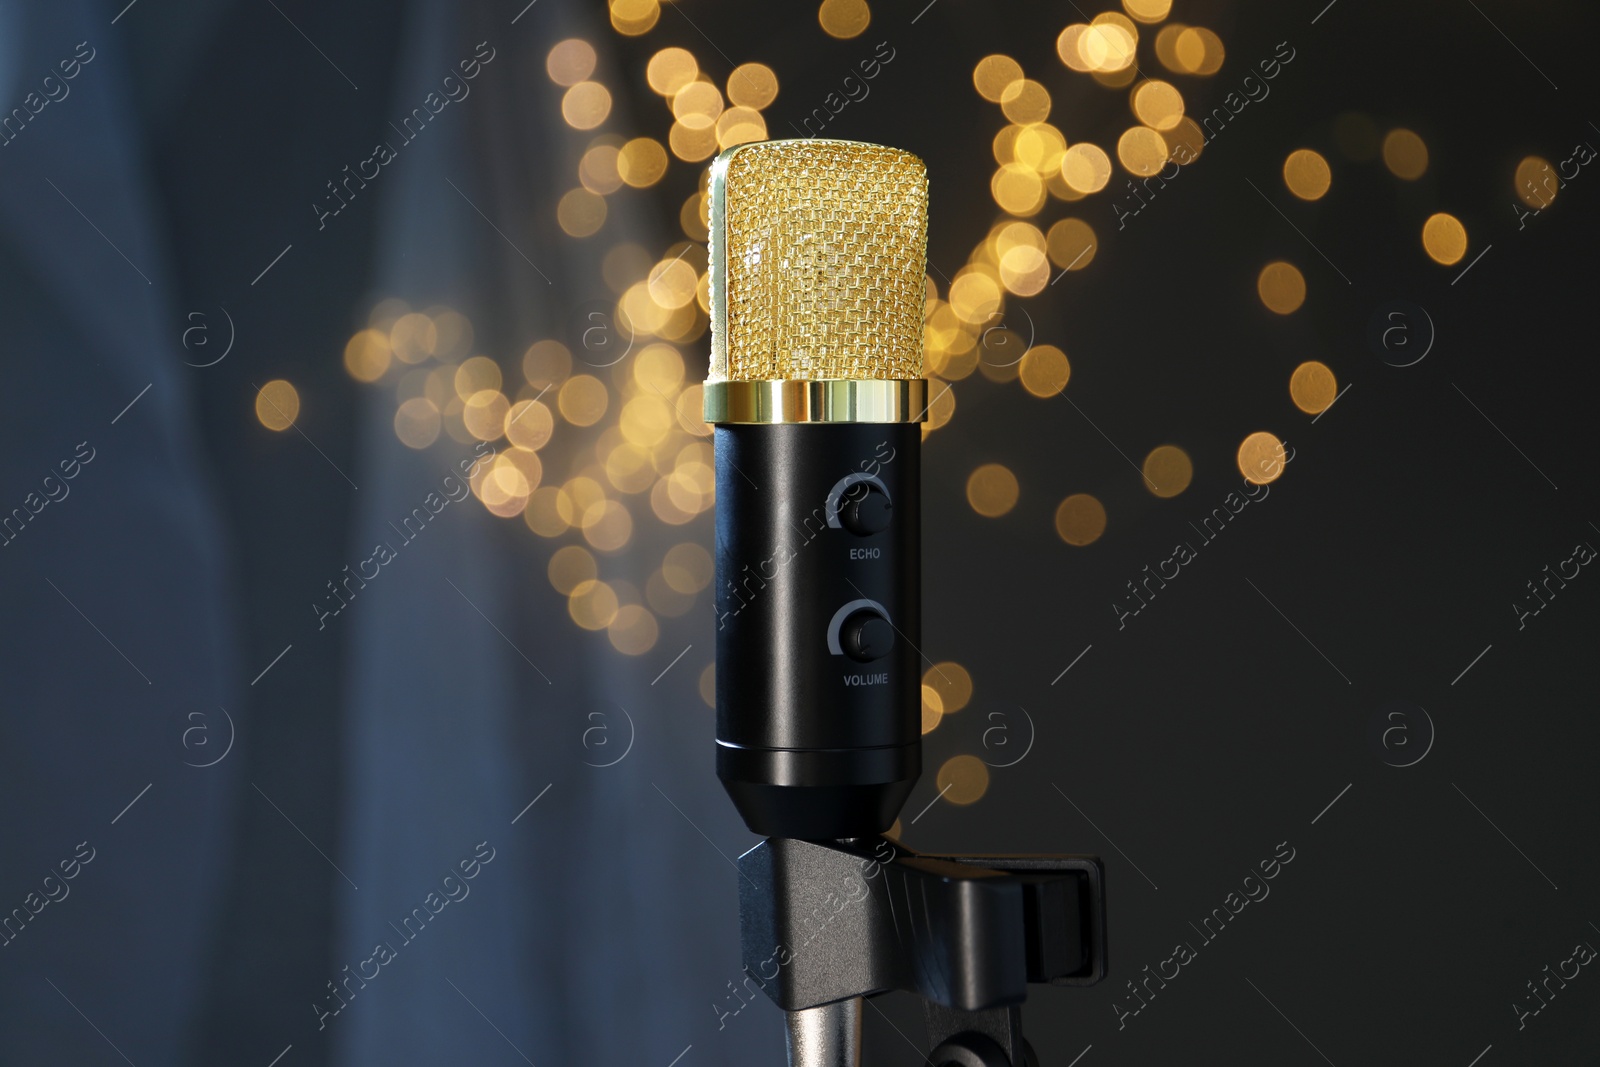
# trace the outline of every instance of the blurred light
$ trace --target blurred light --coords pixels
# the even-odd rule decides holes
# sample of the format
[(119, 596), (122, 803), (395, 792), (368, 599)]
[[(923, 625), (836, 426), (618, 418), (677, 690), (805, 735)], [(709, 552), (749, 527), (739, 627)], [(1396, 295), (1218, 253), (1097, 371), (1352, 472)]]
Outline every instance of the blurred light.
[(1284, 446), (1276, 436), (1263, 430), (1247, 436), (1238, 449), (1237, 460), (1240, 471), (1244, 478), (1254, 484), (1266, 484), (1276, 480), (1282, 473), (1286, 462)]
[(585, 374), (572, 376), (561, 385), (558, 395), (557, 406), (563, 417), (575, 426), (591, 426), (603, 416), (609, 403), (609, 397), (605, 385), (595, 377)]
[(1064, 542), (1076, 546), (1085, 546), (1094, 542), (1104, 533), (1108, 517), (1103, 506), (1093, 495), (1080, 493), (1068, 496), (1058, 507), (1055, 516), (1055, 526), (1058, 534)]
[(667, 585), (679, 593), (694, 594), (704, 589), (712, 580), (714, 569), (713, 561), (709, 552), (697, 542), (683, 542), (668, 550), (663, 561), (661, 572)]
[(956, 403), (954, 387), (948, 383), (941, 382), (936, 379), (929, 379), (928, 391), (933, 398), (929, 405), (926, 421), (923, 425), (926, 431), (938, 430), (950, 421), (955, 411)]
[(1046, 122), (1038, 122), (1021, 126), (1013, 140), (1012, 149), (1014, 161), (1030, 167), (1042, 176), (1058, 172), (1067, 147), (1065, 138), (1058, 129)]
[(700, 128), (692, 128), (681, 122), (675, 122), (669, 131), (668, 143), (674, 155), (687, 162), (699, 162), (708, 158), (716, 152), (718, 147), (715, 125), (709, 124)]
[(497, 390), (503, 385), (500, 367), (493, 359), (479, 355), (466, 360), (455, 369), (452, 379), (453, 389), (457, 396), (465, 400), (482, 390), (490, 389)]
[(1056, 44), (1058, 56), (1064, 65), (1077, 72), (1086, 73), (1094, 69), (1079, 47), (1084, 34), (1089, 30), (1089, 25), (1082, 23), (1068, 25), (1058, 36)]
[(491, 441), (499, 439), (503, 435), (505, 422), (510, 407), (508, 399), (497, 389), (482, 389), (464, 400), (461, 416), (463, 424), (471, 435), (481, 441)]
[(1164, 67), (1175, 73), (1194, 73), (1181, 64), (1177, 55), (1176, 44), (1179, 36), (1190, 27), (1180, 23), (1170, 23), (1156, 33), (1154, 48), (1158, 59)]
[(1126, 130), (1119, 139), (1117, 147), (1118, 156), (1125, 169), (1138, 176), (1147, 177), (1155, 174), (1163, 169), (1169, 157), (1166, 142), (1158, 132), (1145, 126), (1135, 126)]
[(598, 566), (592, 554), (582, 547), (571, 545), (560, 548), (552, 554), (547, 566), (547, 574), (553, 588), (562, 595), (571, 595), (581, 583), (595, 579), (598, 574)]
[(735, 105), (761, 110), (771, 105), (778, 93), (779, 85), (775, 72), (764, 64), (752, 62), (737, 66), (729, 76), (727, 83), (727, 98)]
[(1455, 217), (1447, 213), (1435, 213), (1426, 220), (1422, 234), (1423, 245), (1428, 255), (1438, 263), (1448, 266), (1459, 262), (1464, 256), (1468, 247), (1468, 236), (1463, 224)]
[(1104, 150), (1093, 144), (1081, 142), (1069, 147), (1063, 156), (1060, 171), (1065, 183), (1078, 193), (1087, 194), (1097, 192), (1104, 188), (1111, 175), (1111, 160)]
[(607, 628), (610, 641), (617, 650), (628, 655), (641, 655), (654, 647), (659, 636), (659, 626), (653, 615), (642, 606), (631, 604), (620, 608)]
[(611, 552), (624, 547), (630, 539), (632, 531), (632, 517), (627, 508), (619, 501), (607, 499), (593, 504), (582, 513), (581, 525), (584, 538), (597, 550)]
[(1171, 158), (1181, 166), (1194, 162), (1201, 155), (1206, 142), (1205, 133), (1201, 127), (1192, 117), (1185, 115), (1180, 118), (1172, 130), (1162, 134), (1169, 147)]
[(580, 583), (568, 597), (568, 610), (575, 623), (584, 629), (594, 631), (607, 628), (618, 612), (618, 601), (614, 590), (604, 582), (592, 579)]
[(1169, 16), (1172, 0), (1122, 0), (1125, 11), (1135, 20), (1146, 23), (1157, 23)]
[(668, 161), (666, 151), (659, 142), (647, 137), (641, 137), (629, 141), (623, 145), (617, 160), (617, 171), (622, 180), (631, 187), (644, 188), (656, 183), (665, 173)]
[(1225, 51), (1222, 40), (1211, 30), (1199, 27), (1190, 27), (1182, 30), (1177, 36), (1173, 44), (1173, 52), (1179, 68), (1184, 72), (1200, 75), (1213, 75), (1222, 67), (1225, 57)]
[(703, 702), (710, 708), (714, 709), (716, 705), (715, 696), (715, 662), (706, 665), (700, 676), (698, 687)]
[(557, 220), (563, 231), (574, 237), (587, 237), (599, 230), (604, 223), (607, 215), (607, 204), (603, 197), (582, 188), (575, 188), (564, 194), (557, 206)]
[(510, 407), (505, 420), (504, 435), (514, 447), (530, 451), (536, 451), (543, 447), (551, 438), (554, 428), (553, 414), (544, 403), (534, 400), (523, 400)]
[(567, 90), (562, 99), (562, 113), (566, 122), (574, 128), (582, 130), (592, 129), (603, 123), (610, 113), (612, 102), (610, 92), (600, 83), (592, 81), (581, 81)]
[(1530, 155), (1522, 160), (1517, 166), (1514, 178), (1514, 192), (1529, 207), (1542, 210), (1554, 201), (1559, 185), (1555, 173), (1548, 162), (1539, 156)]
[(943, 799), (955, 805), (969, 805), (981, 799), (986, 792), (989, 784), (989, 770), (982, 760), (972, 755), (958, 755), (947, 760), (937, 772), (936, 781)]
[(1274, 261), (1263, 268), (1258, 277), (1257, 285), (1259, 297), (1267, 308), (1280, 315), (1287, 315), (1298, 309), (1304, 302), (1306, 295), (1306, 285), (1302, 274), (1295, 266), (1283, 261)]
[(973, 83), (978, 92), (984, 99), (993, 103), (1000, 103), (1006, 90), (1014, 83), (1024, 78), (1022, 68), (1013, 58), (1000, 54), (991, 54), (980, 60), (973, 70)]
[(596, 143), (585, 152), (579, 164), (579, 179), (583, 187), (593, 193), (607, 195), (616, 191), (623, 182), (618, 170), (619, 147), (610, 143)]
[(1416, 180), (1427, 170), (1429, 157), (1427, 147), (1419, 135), (1407, 129), (1400, 128), (1391, 131), (1383, 140), (1382, 153), (1385, 164), (1393, 174), (1405, 180)]
[(767, 139), (768, 134), (765, 122), (759, 111), (748, 107), (734, 106), (724, 111), (718, 119), (715, 127), (717, 142), (722, 148)]
[(923, 684), (921, 688), (921, 732), (924, 736), (936, 729), (943, 717), (943, 704), (939, 692), (931, 686)]
[(1142, 123), (1159, 131), (1172, 130), (1183, 117), (1185, 104), (1181, 93), (1168, 82), (1160, 80), (1149, 80), (1140, 84), (1132, 94), (1132, 109)]
[(721, 93), (715, 85), (707, 81), (696, 81), (689, 84), (672, 98), (672, 110), (679, 123), (688, 128), (697, 130), (710, 129), (722, 111), (724, 105)]
[(570, 87), (588, 78), (594, 71), (597, 59), (595, 50), (588, 42), (577, 38), (570, 38), (557, 43), (547, 55), (546, 70), (551, 80), (561, 86)]
[(614, 293), (620, 294), (633, 284), (646, 276), (655, 259), (643, 246), (632, 242), (624, 242), (609, 249), (602, 260), (601, 272), (607, 286)]
[(950, 290), (950, 306), (955, 315), (965, 323), (980, 324), (989, 321), (1000, 308), (1002, 301), (1000, 287), (994, 279), (978, 270), (966, 269), (956, 275)]
[(414, 397), (403, 402), (398, 406), (393, 422), (397, 438), (407, 447), (420, 450), (431, 446), (437, 439), (441, 431), (442, 423), (439, 408), (426, 397)]
[(259, 389), (255, 402), (255, 413), (261, 424), (270, 430), (279, 431), (285, 430), (294, 424), (301, 406), (297, 390), (287, 380), (277, 379), (268, 382)]
[(1015, 475), (1004, 465), (992, 463), (983, 465), (974, 470), (967, 480), (966, 489), (967, 500), (975, 512), (986, 517), (1001, 517), (1013, 509), (1019, 497), (1019, 486)]
[(1012, 82), (1002, 93), (1001, 100), (1002, 111), (1012, 123), (1024, 124), (1042, 122), (1049, 116), (1051, 108), (1051, 97), (1043, 85), (1030, 79), (1022, 79)]
[(997, 204), (1008, 213), (1022, 217), (1027, 217), (1037, 213), (1045, 202), (1044, 184), (1032, 168), (1016, 163), (1008, 163), (998, 169), (991, 181), (991, 192)]
[(344, 349), (344, 365), (352, 377), (363, 382), (373, 382), (382, 377), (390, 366), (393, 354), (390, 346), (388, 334), (381, 330), (368, 328), (359, 331), (351, 337)]
[(970, 701), (973, 691), (973, 684), (969, 673), (960, 665), (951, 660), (933, 664), (924, 674), (922, 684), (933, 689), (941, 700), (941, 712), (946, 715), (953, 714), (963, 709)]
[(1052, 225), (1048, 238), (1048, 251), (1050, 259), (1057, 267), (1074, 271), (1083, 269), (1093, 261), (1097, 250), (1097, 237), (1093, 229), (1088, 223), (1076, 218), (1065, 218)]
[(429, 316), (412, 311), (397, 318), (390, 329), (390, 346), (396, 358), (407, 364), (421, 363), (434, 354), (438, 342), (437, 327)]
[(660, 10), (658, 0), (611, 0), (610, 9), (611, 25), (620, 33), (626, 36), (640, 36), (654, 27), (659, 18)]
[(676, 349), (668, 344), (650, 344), (640, 351), (633, 361), (632, 376), (639, 385), (668, 397), (683, 384), (685, 371), (683, 359)]
[(1291, 375), (1290, 384), (1291, 399), (1302, 411), (1314, 415), (1319, 414), (1332, 404), (1337, 395), (1337, 382), (1330, 368), (1318, 361), (1308, 361), (1299, 365)]
[(1136, 25), (1120, 13), (1108, 11), (1095, 16), (1087, 30), (1077, 40), (1077, 50), (1093, 73), (1113, 73), (1129, 70), (1134, 63), (1138, 34)]
[(1046, 344), (1033, 346), (1026, 351), (1021, 361), (1019, 375), (1024, 389), (1033, 396), (1044, 398), (1055, 396), (1065, 388), (1070, 376), (1070, 366), (1067, 356), (1056, 346)]
[(523, 357), (522, 368), (524, 377), (531, 386), (542, 390), (564, 381), (570, 372), (572, 359), (569, 350), (561, 342), (553, 340), (542, 340), (530, 345)]
[(535, 533), (543, 537), (552, 538), (564, 533), (570, 525), (561, 514), (559, 504), (561, 497), (560, 489), (553, 486), (543, 486), (533, 491), (523, 512), (524, 523)]
[(1289, 154), (1283, 166), (1283, 178), (1290, 192), (1301, 200), (1314, 201), (1325, 195), (1331, 185), (1331, 171), (1325, 158), (1316, 151), (1308, 149), (1298, 149)]
[(699, 72), (698, 63), (693, 54), (683, 48), (669, 47), (656, 52), (647, 63), (646, 76), (650, 88), (659, 94), (670, 97), (694, 80)]
[(1154, 495), (1161, 498), (1171, 498), (1180, 494), (1190, 485), (1193, 475), (1192, 461), (1185, 451), (1173, 445), (1162, 445), (1152, 450), (1144, 460), (1142, 470), (1145, 486)]
[(866, 29), (870, 22), (870, 10), (865, 0), (823, 0), (818, 13), (819, 22), (824, 32), (836, 38), (847, 39), (856, 37)]

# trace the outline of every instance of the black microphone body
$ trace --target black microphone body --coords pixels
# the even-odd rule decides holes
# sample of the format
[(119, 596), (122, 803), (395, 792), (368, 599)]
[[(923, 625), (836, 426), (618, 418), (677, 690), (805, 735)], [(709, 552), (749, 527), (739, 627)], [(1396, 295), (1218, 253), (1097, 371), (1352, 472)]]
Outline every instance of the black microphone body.
[(888, 830), (920, 774), (920, 425), (914, 422), (723, 424), (715, 429), (717, 644), (716, 652), (717, 772), (749, 828), (762, 835), (811, 839), (865, 836)]

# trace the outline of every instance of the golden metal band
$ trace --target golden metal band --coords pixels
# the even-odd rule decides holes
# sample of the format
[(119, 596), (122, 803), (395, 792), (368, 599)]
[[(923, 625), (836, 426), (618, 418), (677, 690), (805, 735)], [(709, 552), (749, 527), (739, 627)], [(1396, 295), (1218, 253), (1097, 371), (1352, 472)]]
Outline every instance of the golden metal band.
[(732, 381), (707, 382), (704, 387), (704, 421), (713, 424), (837, 423), (906, 423), (927, 420), (927, 380), (919, 378), (906, 380), (855, 379)]

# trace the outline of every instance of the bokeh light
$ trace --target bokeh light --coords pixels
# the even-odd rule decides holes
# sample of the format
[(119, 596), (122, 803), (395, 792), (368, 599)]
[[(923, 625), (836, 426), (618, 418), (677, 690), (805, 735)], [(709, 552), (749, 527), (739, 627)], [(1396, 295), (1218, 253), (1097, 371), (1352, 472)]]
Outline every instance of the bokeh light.
[(1283, 166), (1283, 176), (1290, 193), (1303, 200), (1314, 201), (1324, 197), (1331, 183), (1331, 171), (1325, 158), (1316, 151), (1309, 149), (1299, 149), (1289, 154)]
[(1292, 401), (1300, 410), (1313, 415), (1319, 414), (1332, 404), (1337, 395), (1337, 381), (1331, 369), (1319, 361), (1308, 361), (1300, 364), (1291, 375), (1289, 388)]
[(1020, 363), (1019, 376), (1025, 390), (1033, 396), (1044, 398), (1056, 396), (1064, 389), (1070, 377), (1070, 364), (1067, 356), (1060, 348), (1047, 344), (1033, 346), (1026, 351)]
[(992, 518), (1005, 515), (1016, 505), (1019, 495), (1019, 484), (1014, 474), (1002, 464), (990, 463), (978, 467), (968, 478), (966, 486), (967, 500), (974, 511), (981, 515)]
[(1181, 448), (1171, 445), (1163, 445), (1155, 448), (1147, 455), (1142, 465), (1142, 474), (1145, 487), (1157, 497), (1170, 498), (1178, 495), (1188, 488), (1193, 476), (1193, 464), (1187, 453)]
[(943, 661), (933, 665), (923, 674), (922, 685), (932, 689), (938, 696), (942, 713), (948, 715), (958, 712), (967, 705), (973, 695), (973, 683), (969, 672), (957, 662)]
[(1513, 180), (1514, 192), (1527, 207), (1541, 210), (1553, 202), (1559, 187), (1559, 181), (1554, 170), (1546, 160), (1536, 155), (1530, 155), (1521, 160), (1516, 169)]
[(1238, 468), (1245, 479), (1254, 484), (1267, 484), (1276, 480), (1283, 473), (1287, 460), (1284, 446), (1278, 437), (1268, 432), (1258, 431), (1247, 436), (1240, 445), (1237, 454)]
[(871, 13), (866, 0), (823, 0), (818, 13), (818, 20), (823, 30), (831, 36), (842, 39), (854, 38), (864, 32), (870, 23)]
[(1275, 261), (1264, 267), (1258, 276), (1257, 284), (1258, 294), (1263, 304), (1270, 310), (1279, 315), (1290, 315), (1303, 304), (1306, 296), (1306, 286), (1304, 278), (1298, 268), (1284, 261)]
[(1011, 85), (1023, 78), (1023, 70), (1015, 60), (1006, 55), (994, 54), (985, 57), (978, 62), (973, 71), (973, 83), (981, 97), (993, 103), (1000, 103), (1005, 92)]
[(1055, 527), (1058, 534), (1065, 543), (1076, 546), (1086, 546), (1098, 540), (1104, 532), (1107, 522), (1107, 513), (1099, 500), (1090, 494), (1078, 493), (1069, 496), (1062, 501), (1055, 513)]
[(275, 431), (283, 431), (294, 425), (300, 409), (300, 398), (294, 386), (286, 380), (276, 379), (268, 382), (259, 389), (255, 401), (255, 413), (262, 426)]
[(1435, 262), (1446, 266), (1455, 264), (1465, 256), (1468, 246), (1468, 239), (1465, 227), (1455, 216), (1442, 212), (1431, 215), (1423, 225), (1422, 240), (1425, 251)]
[(1397, 128), (1386, 135), (1382, 143), (1382, 156), (1386, 166), (1394, 175), (1405, 180), (1416, 180), (1426, 172), (1429, 160), (1428, 150), (1421, 137), (1409, 129)]
[(978, 757), (971, 755), (958, 755), (947, 760), (937, 772), (936, 781), (943, 799), (956, 805), (969, 805), (981, 799), (989, 786), (989, 768)]

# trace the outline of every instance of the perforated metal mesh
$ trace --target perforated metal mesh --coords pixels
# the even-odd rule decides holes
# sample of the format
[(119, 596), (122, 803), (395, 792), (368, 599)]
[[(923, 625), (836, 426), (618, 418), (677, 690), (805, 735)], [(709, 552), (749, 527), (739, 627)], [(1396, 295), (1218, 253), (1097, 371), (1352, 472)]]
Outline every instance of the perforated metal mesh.
[(752, 143), (727, 152), (715, 165), (724, 169), (713, 195), (712, 226), (713, 347), (709, 380), (909, 379), (922, 377), (927, 207), (926, 168), (919, 158), (905, 151), (861, 143), (813, 140)]

